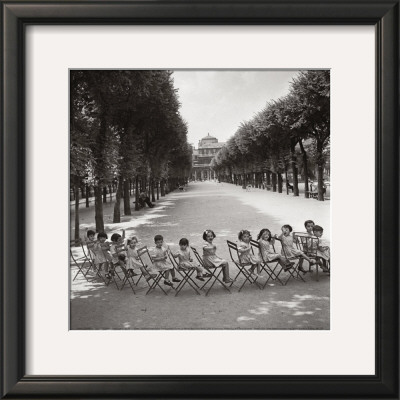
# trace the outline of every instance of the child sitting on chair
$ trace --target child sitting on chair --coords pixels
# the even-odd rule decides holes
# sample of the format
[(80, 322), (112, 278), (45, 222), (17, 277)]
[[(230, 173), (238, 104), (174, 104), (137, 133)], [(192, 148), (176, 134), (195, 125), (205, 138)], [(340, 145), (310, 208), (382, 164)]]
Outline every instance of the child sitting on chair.
[(291, 233), (293, 230), (290, 225), (286, 224), (281, 227), (282, 233), (279, 237), (276, 234), (275, 237), (281, 241), (282, 249), (282, 255), (286, 255), (288, 259), (292, 257), (301, 257), (307, 260), (311, 264), (315, 264), (315, 260), (311, 260), (304, 252), (296, 248), (294, 243), (295, 237)]
[[(310, 220), (305, 220), (304, 224), (306, 231), (307, 236), (312, 237), (314, 236), (313, 232), (313, 228), (315, 225), (314, 221)], [(311, 251), (312, 251), (312, 239), (308, 239), (302, 242), (303, 251), (307, 254)], [(303, 268), (303, 259), (300, 259), (299, 265), (298, 267), (299, 271), (303, 272), (304, 275), (307, 271)]]
[(95, 256), (94, 248), (97, 243), (97, 242), (95, 239), (95, 232), (92, 230), (87, 230), (86, 235), (85, 242), (89, 253), (92, 259), (95, 260), (96, 254)]
[(156, 246), (151, 256), (152, 256), (153, 264), (155, 269), (161, 272), (165, 272), (164, 278), (164, 284), (173, 287), (173, 283), (169, 279), (169, 273), (171, 272), (173, 282), (180, 282), (180, 279), (176, 278), (174, 269), (172, 264), (168, 260), (168, 253), (170, 250), (168, 246), (163, 246), (163, 235), (155, 235), (154, 240)]
[(283, 256), (275, 252), (273, 246), (275, 240), (272, 235), (269, 229), (265, 228), (258, 233), (257, 238), (259, 245), (260, 258), (266, 262), (277, 261), (282, 266), (285, 271), (293, 267), (294, 263), (289, 261)]
[(204, 281), (203, 274), (204, 269), (200, 266), (195, 264), (192, 258), (189, 249), (189, 242), (187, 238), (182, 238), (179, 242), (180, 250), (172, 254), (174, 258), (178, 258), (178, 264), (180, 269), (187, 270), (195, 268), (197, 272), (196, 278), (201, 281)]
[(224, 283), (232, 283), (233, 279), (230, 278), (229, 273), (229, 265), (227, 261), (221, 258), (216, 255), (216, 246), (212, 243), (214, 238), (216, 237), (215, 233), (211, 230), (205, 230), (203, 234), (203, 238), (207, 243), (203, 246), (203, 261), (205, 267), (213, 268), (222, 267), (223, 273), (223, 279)]
[(156, 278), (156, 274), (152, 273), (152, 275), (141, 263), (137, 251), (136, 246), (138, 242), (138, 238), (134, 236), (128, 241), (128, 245), (126, 251), (127, 255), (126, 262), (127, 269), (131, 276), (138, 276), (141, 272), (148, 282), (151, 278)]
[(110, 263), (112, 266), (112, 258), (110, 252), (109, 253), (110, 247), (110, 243), (106, 241), (109, 238), (105, 232), (100, 232), (97, 236), (97, 240), (92, 248), (95, 255), (94, 262), (95, 265), (100, 271), (104, 265), (105, 274), (107, 278), (111, 278), (109, 275), (109, 269)]
[[(252, 254), (250, 242), (251, 238), (251, 233), (247, 230), (241, 230), (238, 235), (239, 242), (237, 247), (239, 254), (241, 263), (245, 265), (247, 264), (251, 264), (251, 267), (248, 272), (254, 277), (259, 278), (264, 277), (260, 275), (260, 269), (261, 271), (260, 264), (261, 262), (258, 256)], [(257, 267), (257, 273), (253, 272)]]
[(321, 238), (323, 234), (323, 229), (321, 226), (315, 225), (313, 229), (314, 236), (315, 236), (319, 239), (318, 243), (317, 252), (317, 257), (318, 263), (323, 271), (325, 272), (329, 272), (329, 269), (327, 267), (327, 261), (330, 261), (330, 247), (326, 245), (325, 241)]

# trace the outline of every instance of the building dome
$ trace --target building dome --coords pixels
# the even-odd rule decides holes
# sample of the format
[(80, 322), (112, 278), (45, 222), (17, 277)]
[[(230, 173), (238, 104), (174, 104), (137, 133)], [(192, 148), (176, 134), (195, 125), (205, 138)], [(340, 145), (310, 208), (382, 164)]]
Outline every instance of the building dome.
[(218, 141), (218, 139), (216, 137), (212, 136), (211, 137), (209, 133), (208, 132), (207, 136), (204, 137), (200, 140), (214, 140)]

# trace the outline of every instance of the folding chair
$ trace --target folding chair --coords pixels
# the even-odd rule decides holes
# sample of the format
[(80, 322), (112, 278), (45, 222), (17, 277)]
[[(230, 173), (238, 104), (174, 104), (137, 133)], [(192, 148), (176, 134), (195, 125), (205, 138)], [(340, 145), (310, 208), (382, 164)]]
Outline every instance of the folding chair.
[[(116, 275), (121, 281), (121, 279), (119, 276), (116, 271), (116, 266), (120, 264), (115, 264), (111, 261), (109, 261), (110, 252), (109, 254), (110, 246), (110, 244), (106, 242), (100, 245), (100, 250), (103, 254), (105, 259), (106, 259), (105, 263), (107, 263), (109, 268), (108, 269), (108, 273), (113, 278), (109, 279), (103, 278), (107, 286), (112, 282), (114, 282), (114, 283), (119, 291), (119, 287), (115, 278)], [(100, 269), (99, 267), (99, 273), (101, 277)]]
[(254, 284), (260, 289), (264, 287), (257, 281), (258, 277), (254, 278), (251, 274), (245, 267), (247, 266), (251, 266), (251, 263), (244, 263), (241, 261), (240, 254), (238, 250), (237, 244), (231, 241), (227, 240), (228, 247), (230, 256), (232, 261), (236, 265), (239, 270), (237, 274), (234, 279), (235, 282), (241, 273), (245, 279), (241, 286), (239, 287), (238, 291), (239, 293), (248, 281), (250, 284)]
[[(164, 273), (163, 271), (159, 271), (152, 281), (148, 281), (149, 289), (147, 290), (146, 295), (157, 288), (157, 287), (161, 289), (161, 290), (165, 295), (169, 294), (164, 290), (160, 284), (160, 280), (164, 278)], [(137, 250), (138, 256), (141, 263), (143, 267), (147, 269), (147, 265), (144, 261), (147, 259), (147, 263), (153, 264), (153, 261), (146, 245)]]
[(192, 276), (195, 271), (195, 267), (188, 269), (184, 269), (179, 267), (179, 265), (176, 260), (170, 252), (168, 255), (171, 262), (174, 267), (174, 268), (181, 277), (182, 279), (180, 283), (178, 285), (175, 290), (176, 290), (175, 297), (176, 297), (185, 285), (185, 284), (189, 284), (198, 295), (202, 294), (196, 289), (200, 289), (199, 287), (193, 279)]
[[(262, 286), (263, 290), (270, 280), (274, 281), (278, 281), (282, 285), (284, 285), (279, 276), (282, 271), (283, 271), (283, 267), (279, 263), (277, 260), (270, 261), (266, 261), (263, 256), (262, 252), (260, 250), (260, 246), (258, 242), (254, 240), (251, 240), (250, 243), (252, 247), (253, 255), (254, 253), (253, 248), (255, 248), (260, 255), (262, 263), (261, 264), (261, 271), (264, 271), (268, 278)], [(276, 252), (274, 245), (271, 242), (274, 252)]]
[[(282, 245), (282, 251), (284, 256), (287, 261), (294, 263), (291, 269), (287, 269), (286, 272), (288, 272), (288, 276), (286, 280), (282, 282), (286, 286), (288, 282), (291, 278), (305, 282), (303, 278), (300, 274), (298, 269), (301, 257), (302, 256), (288, 256), (284, 247)], [(280, 239), (276, 238), (275, 240), (281, 241)]]
[[(209, 267), (205, 266), (202, 258), (194, 247), (190, 247), (193, 252), (200, 265), (201, 266), (211, 275), (206, 281), (200, 288), (200, 290), (206, 290), (207, 283), (211, 283), (211, 285), (208, 289), (205, 294), (205, 296), (207, 296), (216, 282), (218, 281), (222, 287), (230, 293), (232, 292), (230, 290), (226, 285), (220, 278), (220, 276), (223, 271), (222, 272), (222, 267)], [(216, 272), (217, 268), (219, 268), (219, 272), (217, 274)]]
[(87, 272), (88, 274), (91, 268), (92, 269), (95, 275), (91, 280), (88, 279), (89, 282), (91, 282), (97, 277), (101, 279), (104, 283), (107, 283), (104, 277), (101, 275), (100, 270), (95, 264), (95, 258), (94, 260), (95, 254), (94, 247), (95, 243), (93, 242), (86, 242), (86, 251), (84, 245), (82, 241), (81, 240), (81, 245), (84, 253), (85, 255), (88, 259), (91, 265)]
[[(123, 267), (119, 262), (118, 264), (114, 264), (115, 267), (118, 266), (120, 267), (123, 273), (124, 277), (123, 276), (121, 287), (118, 289), (122, 291), (126, 283), (128, 283), (132, 290), (135, 295), (136, 293), (134, 287), (137, 284), (134, 279), (134, 275), (127, 269), (125, 264), (125, 262)], [(127, 256), (126, 255), (126, 251), (125, 244), (121, 244), (115, 246), (116, 255), (118, 256), (123, 255)], [(141, 277), (141, 273), (137, 282), (138, 282)]]
[[(319, 238), (315, 236), (311, 236), (305, 233), (301, 232), (295, 232), (294, 234), (297, 239), (296, 244), (298, 248), (306, 254), (308, 258), (316, 261), (316, 280), (319, 281), (319, 270), (318, 261), (320, 257), (318, 257), (317, 252), (319, 244)], [(327, 259), (327, 266), (330, 272), (330, 263)], [(309, 264), (309, 272), (312, 272), (312, 264)]]
[[(79, 240), (70, 240), (70, 255), (74, 265), (78, 268), (78, 270), (73, 279), (73, 281), (76, 279), (79, 274), (82, 274), (87, 281), (89, 280), (86, 276), (91, 268), (92, 267), (92, 263), (91, 258), (89, 258), (83, 246), (81, 239), (77, 239)], [(83, 251), (83, 256), (79, 257), (75, 256), (73, 252), (72, 247), (81, 247)], [(87, 263), (89, 265), (86, 267)], [(85, 272), (85, 268), (87, 268), (86, 270)]]

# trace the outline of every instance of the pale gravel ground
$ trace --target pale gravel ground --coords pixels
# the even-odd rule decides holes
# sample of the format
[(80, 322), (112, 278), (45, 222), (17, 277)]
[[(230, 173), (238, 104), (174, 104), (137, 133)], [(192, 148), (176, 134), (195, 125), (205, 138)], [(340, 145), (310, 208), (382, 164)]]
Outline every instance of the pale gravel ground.
[[(71, 329), (330, 329), (330, 277), (324, 274), (320, 275), (320, 281), (316, 283), (314, 274), (306, 274), (306, 283), (290, 281), (287, 286), (268, 286), (263, 291), (247, 286), (240, 294), (235, 291), (230, 295), (218, 287), (207, 297), (196, 295), (188, 286), (175, 298), (171, 292), (167, 297), (158, 291), (146, 296), (142, 293), (134, 295), (128, 287), (119, 292), (112, 286), (106, 287), (102, 284), (89, 284), (81, 277), (71, 283)], [(199, 247), (202, 243), (201, 234), (204, 229), (211, 228), (218, 234), (215, 242), (222, 257), (229, 258), (225, 239), (236, 241), (238, 230), (246, 228), (255, 236), (261, 228), (266, 227), (279, 234), (282, 223), (290, 223), (295, 230), (303, 230), (303, 221), (310, 218), (325, 228), (324, 235), (329, 240), (329, 213), (330, 201), (322, 202), (254, 189), (250, 193), (234, 185), (206, 182), (190, 184), (186, 192), (174, 192), (159, 200), (154, 209), (143, 209), (128, 217), (122, 217), (122, 223), (112, 224), (108, 219), (112, 216), (113, 205), (105, 205), (106, 233), (127, 229), (127, 235), (138, 235), (142, 244), (151, 245), (153, 236), (157, 233), (163, 234), (167, 243), (175, 249), (180, 237), (186, 236), (193, 245)], [(80, 208), (81, 229), (92, 228), (94, 209)]]

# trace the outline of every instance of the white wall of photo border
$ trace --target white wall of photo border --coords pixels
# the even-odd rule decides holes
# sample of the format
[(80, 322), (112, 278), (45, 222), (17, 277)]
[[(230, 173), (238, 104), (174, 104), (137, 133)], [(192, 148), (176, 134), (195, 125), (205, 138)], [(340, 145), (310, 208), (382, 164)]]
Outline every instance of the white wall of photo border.
[[(226, 374), (309, 374), (313, 375), (336, 374), (375, 374), (375, 336), (374, 332), (375, 292), (374, 286), (375, 180), (374, 156), (375, 148), (375, 34), (373, 26), (237, 26), (29, 26), (26, 31), (27, 111), (27, 277), (27, 374), (121, 375)], [(331, 250), (334, 261), (331, 278), (331, 329), (327, 331), (263, 330), (107, 331), (69, 331), (69, 238), (68, 165), (69, 159), (68, 68), (152, 68), (296, 69), (331, 68), (331, 184), (333, 188), (331, 202)], [(57, 201), (43, 198), (51, 181), (51, 193), (57, 193)], [(190, 349), (190, 353), (170, 352), (183, 346)], [(121, 350), (124, 342), (124, 356), (113, 350), (114, 344)], [(197, 343), (208, 343), (205, 350)], [(174, 357), (166, 357), (164, 349)], [(150, 347), (140, 343), (158, 344)], [(111, 344), (111, 351), (104, 351)]]

